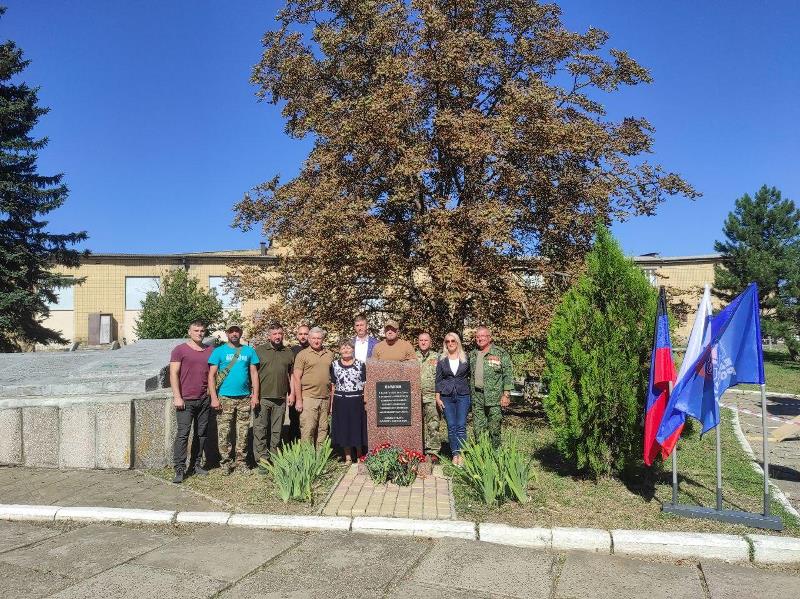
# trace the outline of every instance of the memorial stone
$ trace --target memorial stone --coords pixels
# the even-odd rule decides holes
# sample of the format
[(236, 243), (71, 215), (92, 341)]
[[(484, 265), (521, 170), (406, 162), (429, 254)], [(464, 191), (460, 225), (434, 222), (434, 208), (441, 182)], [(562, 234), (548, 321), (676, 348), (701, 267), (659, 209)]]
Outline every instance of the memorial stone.
[[(421, 393), (420, 367), (416, 361), (394, 361), (368, 360), (367, 365), (367, 378), (365, 388), (367, 419), (368, 448), (372, 449), (377, 446), (386, 443), (409, 450), (423, 452), (423, 421)], [(419, 470), (421, 474), (430, 474), (430, 463), (424, 463)]]

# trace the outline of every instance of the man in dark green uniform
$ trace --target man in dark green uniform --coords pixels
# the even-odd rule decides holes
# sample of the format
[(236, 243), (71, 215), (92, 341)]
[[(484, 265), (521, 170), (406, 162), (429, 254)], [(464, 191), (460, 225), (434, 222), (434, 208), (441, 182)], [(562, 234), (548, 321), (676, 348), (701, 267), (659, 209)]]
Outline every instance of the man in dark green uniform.
[(280, 441), (287, 399), (292, 397), (292, 369), (294, 361), (294, 351), (283, 344), (283, 328), (279, 323), (272, 323), (269, 328), (269, 343), (257, 347), (256, 352), (259, 358), (260, 402), (255, 411), (253, 424), (254, 456), (257, 462), (261, 460), (269, 460), (271, 455), (277, 448)]
[(510, 405), (510, 392), (513, 388), (513, 366), (508, 352), (492, 343), (491, 331), (487, 328), (482, 326), (476, 330), (475, 337), (477, 348), (469, 353), (473, 419), (473, 426), (476, 437), (487, 431), (494, 447), (499, 447), (501, 442), (502, 409)]
[(424, 442), (425, 452), (435, 460), (435, 455), (441, 450), (441, 441), (439, 435), (440, 418), (436, 402), (436, 394), (435, 390), (436, 382), (436, 368), (439, 356), (438, 352), (431, 349), (432, 340), (429, 333), (423, 332), (418, 335), (418, 348), (416, 355), (420, 365), (423, 415), (424, 425)]

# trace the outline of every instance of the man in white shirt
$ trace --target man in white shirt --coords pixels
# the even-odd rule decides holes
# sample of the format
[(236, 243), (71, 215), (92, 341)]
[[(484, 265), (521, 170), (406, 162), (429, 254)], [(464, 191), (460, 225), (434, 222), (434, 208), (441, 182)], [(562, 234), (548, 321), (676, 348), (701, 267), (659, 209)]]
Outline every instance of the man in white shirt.
[(368, 324), (365, 316), (362, 314), (356, 317), (354, 323), (354, 327), (356, 335), (353, 339), (354, 349), (355, 349), (354, 358), (364, 363), (372, 356), (373, 349), (379, 340), (369, 335)]

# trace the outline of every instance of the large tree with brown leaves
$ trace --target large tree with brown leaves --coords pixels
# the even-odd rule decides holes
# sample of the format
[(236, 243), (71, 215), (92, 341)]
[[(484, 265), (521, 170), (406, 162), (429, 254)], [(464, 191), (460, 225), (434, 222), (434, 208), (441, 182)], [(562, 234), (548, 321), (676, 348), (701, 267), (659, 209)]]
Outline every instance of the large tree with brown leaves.
[[(597, 222), (650, 213), (669, 195), (697, 195), (682, 178), (642, 159), (651, 150), (653, 127), (642, 117), (609, 120), (599, 99), (605, 93), (651, 81), (647, 71), (622, 50), (606, 49), (607, 33), (593, 28), (579, 34), (563, 28), (558, 6), (525, 0), (289, 0), (277, 16), (278, 26), (263, 36), (264, 53), (251, 75), (262, 99), (282, 106), (288, 136), (313, 139), (313, 147), (296, 178), (283, 182), (277, 176), (251, 191), (236, 206), (236, 224), (243, 229), (259, 226), (285, 249), (278, 269), (239, 268), (242, 295), (279, 297), (271, 313), (289, 323), (305, 319), (337, 331), (349, 330), (354, 313), (365, 312), (377, 321), (386, 313), (399, 318), (412, 330), (429, 329), (437, 336), (480, 322), (493, 327), (506, 340), (542, 338), (560, 289), (554, 282), (581, 269)], [(542, 276), (524, 277), (523, 263)]]

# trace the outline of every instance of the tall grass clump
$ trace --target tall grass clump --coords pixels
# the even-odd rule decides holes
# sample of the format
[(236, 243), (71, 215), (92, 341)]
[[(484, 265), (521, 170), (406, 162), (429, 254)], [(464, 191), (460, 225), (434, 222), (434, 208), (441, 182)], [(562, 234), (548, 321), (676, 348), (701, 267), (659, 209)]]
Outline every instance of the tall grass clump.
[(464, 462), (462, 468), (456, 470), (456, 475), (479, 495), (484, 503), (490, 506), (498, 505), (507, 499), (523, 503), (529, 500), (527, 490), (530, 482), (535, 479), (532, 458), (520, 450), (516, 438), (508, 434), (504, 435), (504, 442), (498, 450), (494, 448), (486, 432), (477, 438), (471, 437), (466, 440), (460, 449)]
[(290, 499), (309, 502), (313, 500), (313, 486), (316, 479), (326, 471), (332, 451), (330, 439), (326, 439), (319, 448), (315, 448), (311, 443), (296, 441), (280, 448), (272, 454), (271, 461), (261, 460), (260, 465), (265, 468), (273, 479), (282, 500), (287, 503)]

